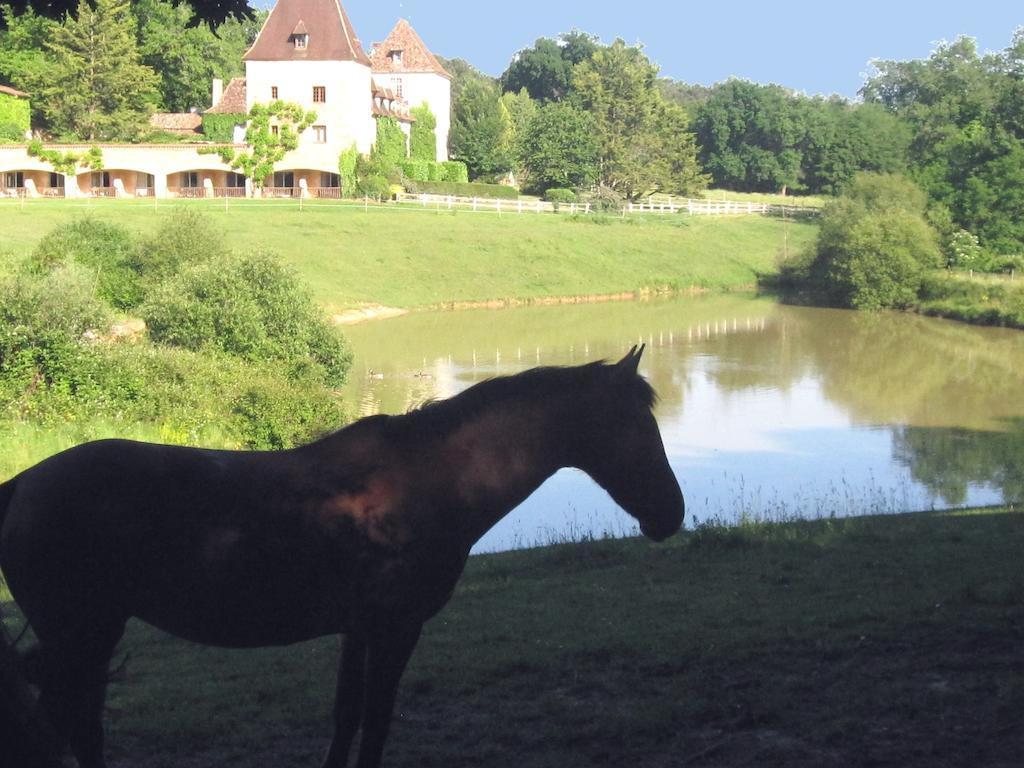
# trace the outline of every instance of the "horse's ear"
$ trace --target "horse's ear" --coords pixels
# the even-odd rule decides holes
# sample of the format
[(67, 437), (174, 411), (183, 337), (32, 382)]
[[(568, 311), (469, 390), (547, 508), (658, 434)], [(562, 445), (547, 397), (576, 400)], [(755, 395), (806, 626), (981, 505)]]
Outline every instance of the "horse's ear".
[(616, 369), (621, 372), (635, 375), (637, 372), (641, 356), (645, 348), (645, 343), (638, 346), (634, 345), (631, 349), (616, 365)]

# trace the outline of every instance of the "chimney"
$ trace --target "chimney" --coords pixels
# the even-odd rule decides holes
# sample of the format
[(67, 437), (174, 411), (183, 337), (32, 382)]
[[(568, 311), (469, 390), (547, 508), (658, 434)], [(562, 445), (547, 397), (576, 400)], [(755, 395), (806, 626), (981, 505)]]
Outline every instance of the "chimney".
[(220, 101), (223, 95), (223, 81), (219, 78), (214, 78), (212, 81), (212, 100), (211, 107), (216, 107)]

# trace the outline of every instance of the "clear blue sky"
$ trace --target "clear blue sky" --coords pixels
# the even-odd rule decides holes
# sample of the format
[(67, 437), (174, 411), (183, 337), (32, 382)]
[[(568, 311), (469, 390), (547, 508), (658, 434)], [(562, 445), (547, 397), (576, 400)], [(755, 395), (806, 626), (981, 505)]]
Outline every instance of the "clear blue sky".
[[(656, 1), (610, 2), (583, 0), (341, 0), (364, 44), (383, 39), (398, 17), (408, 18), (433, 51), (449, 58), (461, 57), (488, 74), (499, 75), (517, 50), (531, 46), (537, 37), (553, 37), (574, 27), (597, 35), (607, 43), (619, 36), (630, 43), (642, 42), (649, 57), (660, 66), (662, 75), (690, 83), (711, 84), (734, 75), (759, 82), (773, 82), (810, 93), (856, 95), (871, 58), (900, 59), (926, 58), (938, 41), (966, 34), (976, 38), (981, 51), (1006, 49), (1016, 26), (1024, 26), (1024, 4), (1019, 0), (973, 0), (922, 2), (895, 0), (748, 2), (744, 0)], [(269, 6), (273, 0), (256, 0), (260, 6)]]

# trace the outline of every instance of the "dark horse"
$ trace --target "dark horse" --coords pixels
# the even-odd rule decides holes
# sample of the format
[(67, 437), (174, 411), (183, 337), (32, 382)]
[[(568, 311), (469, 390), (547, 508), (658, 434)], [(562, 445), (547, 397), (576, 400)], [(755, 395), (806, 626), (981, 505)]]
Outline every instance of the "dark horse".
[(323, 766), (343, 768), (360, 727), (359, 768), (379, 766), (399, 681), (425, 622), (447, 603), (475, 541), (560, 467), (583, 469), (657, 541), (673, 535), (681, 525), (685, 505), (651, 410), (656, 395), (637, 370), (642, 349), (632, 349), (619, 363), (538, 369), (483, 382), (448, 400), (433, 403), (402, 416), (370, 416), (307, 446), (281, 452), (232, 452), (109, 440), (86, 443), (45, 460), (0, 486), (0, 561), (12, 592), (38, 639), (41, 707), (84, 768), (104, 767), (102, 713), (108, 664), (130, 616), (192, 641), (235, 648), (289, 644), (332, 633), (344, 634), (335, 705), (335, 734)]

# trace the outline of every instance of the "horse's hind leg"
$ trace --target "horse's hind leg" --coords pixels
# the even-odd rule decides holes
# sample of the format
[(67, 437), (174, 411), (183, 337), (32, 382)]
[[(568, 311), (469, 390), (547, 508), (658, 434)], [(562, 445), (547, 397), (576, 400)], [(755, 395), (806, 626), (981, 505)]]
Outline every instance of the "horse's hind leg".
[(40, 637), (41, 696), (40, 701), (43, 710), (56, 730), (67, 742), (82, 768), (105, 768), (103, 755), (104, 741), (102, 719), (109, 663), (115, 647), (125, 629), (123, 620), (94, 624), (77, 638), (62, 632), (59, 637)]
[(338, 671), (335, 703), (334, 707), (335, 731), (328, 753), (321, 768), (343, 768), (347, 766), (351, 746), (362, 719), (365, 693), (365, 672), (367, 648), (365, 637), (354, 633), (344, 636), (343, 647)]

